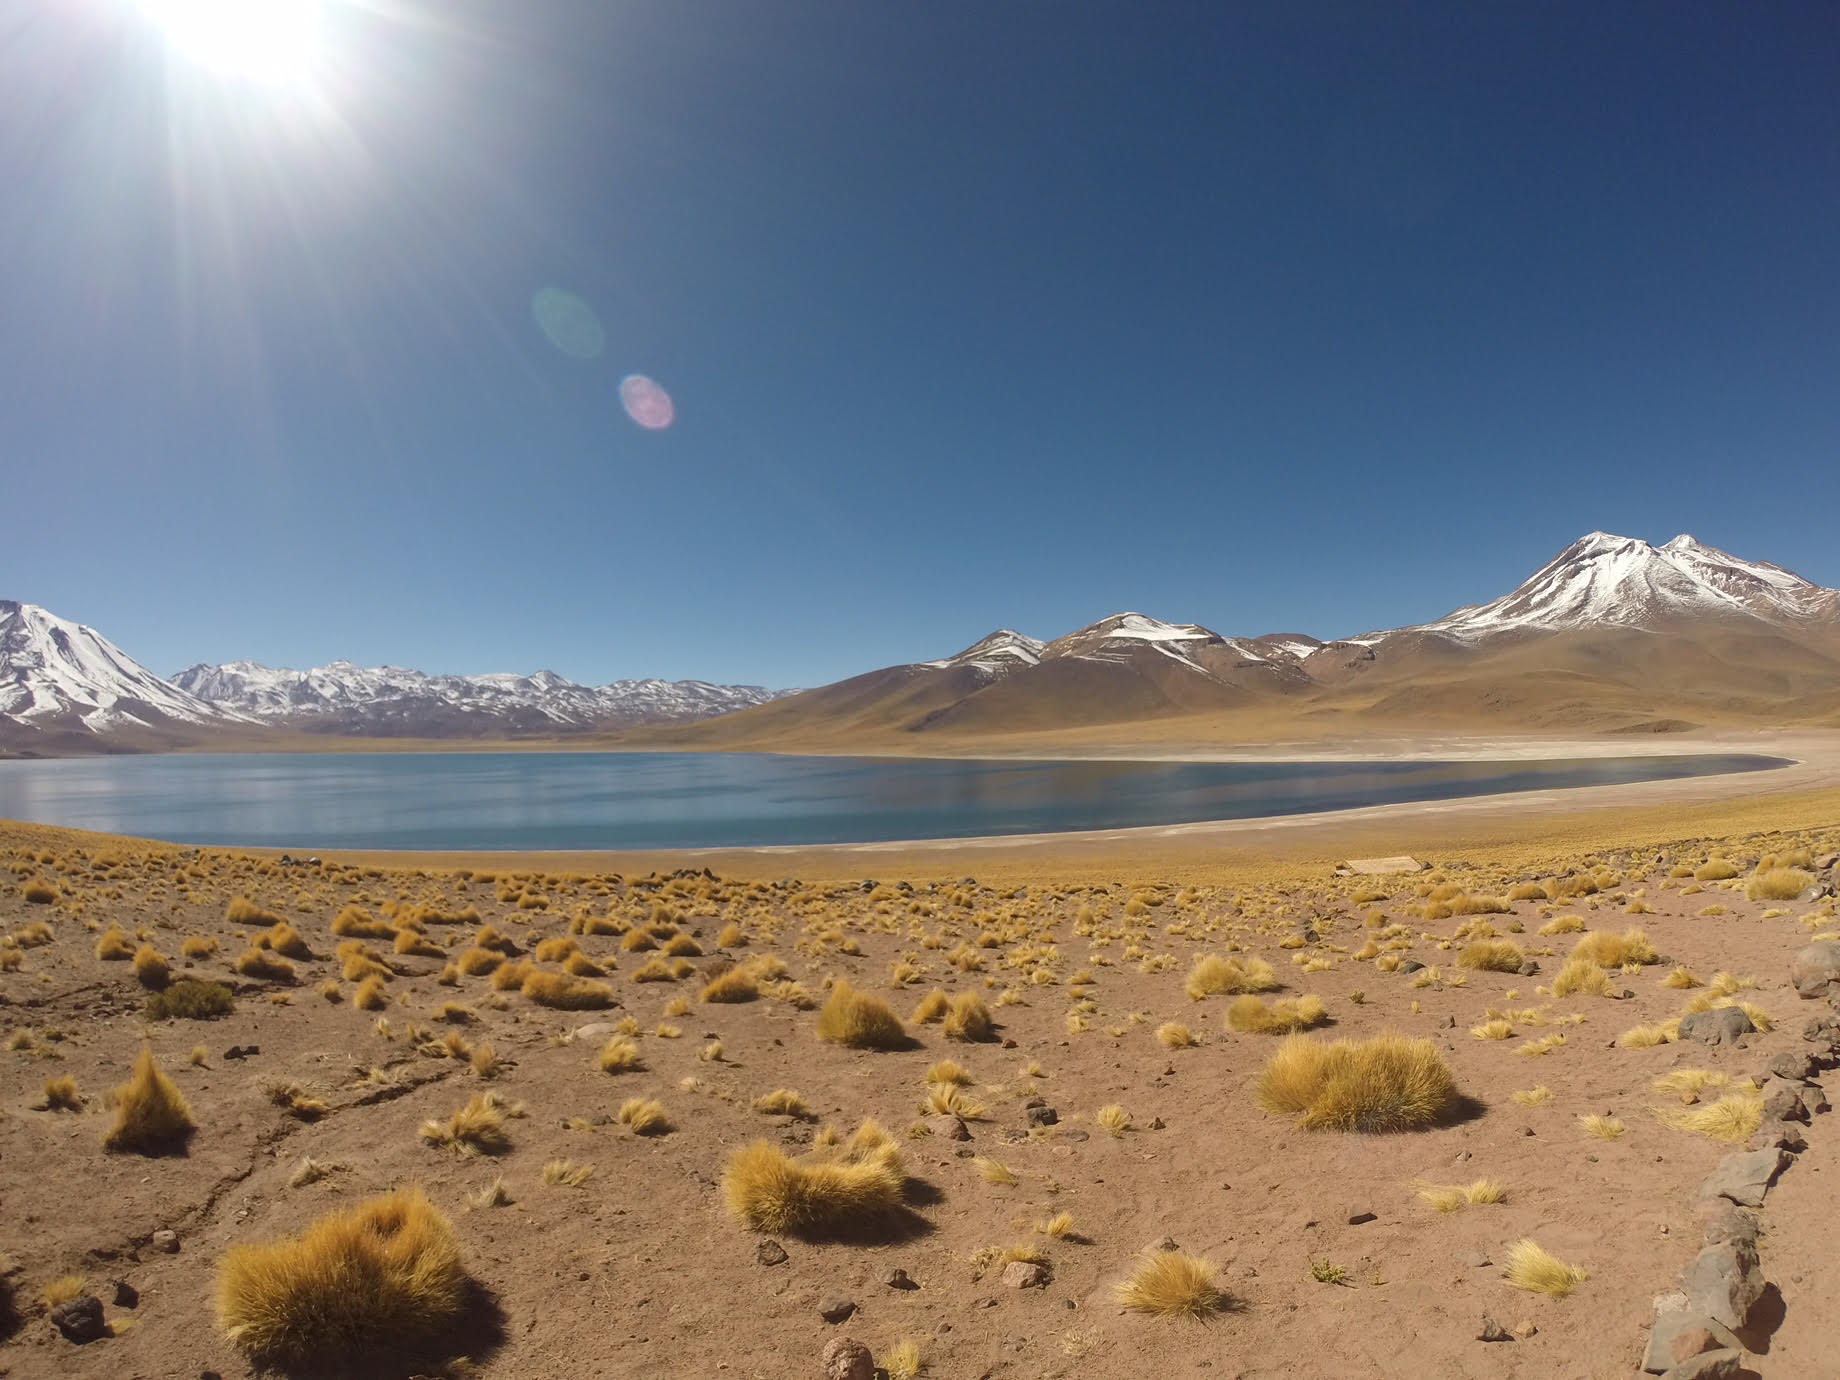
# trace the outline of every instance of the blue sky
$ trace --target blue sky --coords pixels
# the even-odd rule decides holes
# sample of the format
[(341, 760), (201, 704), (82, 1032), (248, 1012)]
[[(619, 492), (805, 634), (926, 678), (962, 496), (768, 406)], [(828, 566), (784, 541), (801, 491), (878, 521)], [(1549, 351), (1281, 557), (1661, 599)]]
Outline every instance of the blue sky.
[[(174, 46), (143, 0), (31, 0), (0, 7), (0, 445), (7, 500), (0, 591), (94, 625), (156, 670), (242, 657), (298, 666), (341, 657), (464, 672), (550, 668), (585, 682), (642, 674), (801, 685), (954, 650), (1002, 624), (1049, 638), (1124, 607), (1242, 635), (1293, 629), (1328, 636), (1424, 619), (1503, 591), (1584, 530), (1698, 538), (1840, 586), (1832, 512), (1840, 455), (1839, 9), (1831, 4), (1528, 4), (864, 3), (859, 0), (413, 0), (324, 6), (314, 61), (280, 83), (223, 71)], [(546, 287), (585, 303), (599, 327), (557, 349), (531, 311)], [(669, 428), (643, 429), (621, 407), (622, 378), (651, 376), (676, 402)]]

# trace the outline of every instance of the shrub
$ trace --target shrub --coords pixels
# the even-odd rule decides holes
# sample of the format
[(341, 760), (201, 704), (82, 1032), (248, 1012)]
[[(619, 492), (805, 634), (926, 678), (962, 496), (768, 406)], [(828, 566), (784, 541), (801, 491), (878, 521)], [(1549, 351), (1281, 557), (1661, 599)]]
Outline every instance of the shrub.
[(867, 1122), (839, 1152), (814, 1154), (803, 1162), (795, 1161), (764, 1139), (739, 1149), (730, 1157), (721, 1182), (728, 1209), (752, 1230), (819, 1239), (867, 1234), (897, 1216), (903, 1207), (905, 1177), (897, 1148), (873, 1122)]
[(1264, 1068), (1257, 1090), (1258, 1105), (1270, 1112), (1299, 1114), (1299, 1125), (1307, 1129), (1388, 1132), (1423, 1128), (1447, 1119), (1459, 1104), (1453, 1076), (1431, 1040), (1413, 1040), (1390, 1032), (1364, 1041), (1338, 1040), (1327, 1044), (1300, 1034), (1288, 1037)]
[(520, 988), (524, 996), (542, 1006), (567, 1010), (604, 1009), (615, 1004), (613, 990), (605, 984), (591, 979), (578, 978), (565, 974), (531, 971)]
[(503, 955), (495, 951), (474, 946), (463, 951), (457, 961), (458, 971), (467, 976), (481, 976), (493, 972), (505, 962)]
[(1511, 973), (1518, 971), (1525, 961), (1524, 953), (1511, 941), (1491, 939), (1469, 944), (1458, 956), (1458, 966), (1468, 969)]
[(1508, 897), (1510, 901), (1545, 900), (1550, 899), (1547, 889), (1539, 883), (1528, 882), (1516, 885), (1510, 891)]
[(1242, 1033), (1286, 1034), (1315, 1027), (1328, 1021), (1327, 1009), (1321, 999), (1311, 994), (1294, 999), (1281, 999), (1269, 1005), (1259, 997), (1247, 995), (1238, 998), (1229, 1007), (1225, 1019), (1228, 1029)]
[(230, 989), (219, 982), (183, 979), (160, 992), (150, 996), (144, 1005), (144, 1015), (150, 1020), (180, 1019), (201, 1020), (217, 1019), (228, 1015), (234, 1010), (234, 998)]
[(1816, 881), (1811, 874), (1795, 868), (1780, 867), (1760, 872), (1747, 883), (1746, 894), (1751, 901), (1768, 900), (1793, 900)]
[(750, 965), (740, 964), (715, 977), (704, 986), (700, 999), (706, 1003), (742, 1003), (756, 1000), (760, 993), (754, 971)]
[(636, 1071), (643, 1067), (637, 1044), (630, 1039), (619, 1035), (609, 1037), (598, 1054), (596, 1064), (601, 1071), (609, 1073), (620, 1073)]
[(43, 1109), (51, 1111), (63, 1110), (80, 1111), (83, 1104), (74, 1078), (70, 1076), (51, 1078), (45, 1082), (43, 1092)]
[(230, 1247), (219, 1268), (216, 1299), (218, 1325), (236, 1346), (260, 1362), (291, 1366), (339, 1367), (440, 1339), (462, 1320), (469, 1286), (450, 1224), (416, 1186), (408, 1186), (318, 1219), (300, 1237)]
[(965, 1042), (988, 1042), (996, 1039), (996, 1026), (987, 1007), (979, 995), (967, 991), (952, 999), (943, 1021), (943, 1031), (947, 1038)]
[(1537, 932), (1542, 936), (1550, 937), (1562, 934), (1581, 932), (1586, 928), (1582, 917), (1575, 915), (1567, 915), (1553, 918), (1542, 925)]
[(167, 986), (171, 980), (171, 970), (167, 959), (150, 944), (142, 943), (135, 952), (132, 962), (136, 977), (142, 986), (157, 991)]
[(949, 1059), (936, 1062), (929, 1067), (925, 1075), (925, 1081), (930, 1084), (947, 1084), (967, 1086), (974, 1081), (970, 1073), (954, 1061)]
[(1712, 858), (1693, 871), (1693, 878), (1701, 883), (1732, 879), (1739, 875), (1739, 869), (1731, 862), (1723, 858)]
[(1095, 1115), (1095, 1122), (1115, 1138), (1123, 1138), (1124, 1134), (1132, 1125), (1132, 1119), (1129, 1113), (1122, 1105), (1110, 1104), (1100, 1108)]
[(618, 1109), (617, 1118), (620, 1123), (627, 1126), (637, 1135), (660, 1135), (674, 1129), (662, 1104), (654, 1100), (633, 1098), (625, 1100)]
[(1730, 1144), (1744, 1144), (1756, 1132), (1761, 1122), (1763, 1100), (1754, 1093), (1737, 1092), (1722, 1097), (1712, 1103), (1675, 1110), (1669, 1109), (1656, 1113), (1663, 1124), (1673, 1129), (1688, 1131)]
[(1444, 1185), (1422, 1184), (1417, 1187), (1417, 1197), (1440, 1212), (1453, 1212), (1465, 1206), (1500, 1203), (1506, 1199), (1506, 1189), (1494, 1181), (1484, 1178), (1467, 1185)]
[(1226, 1306), (1227, 1296), (1217, 1283), (1213, 1267), (1205, 1259), (1176, 1251), (1152, 1251), (1145, 1255), (1129, 1278), (1117, 1288), (1116, 1301), (1126, 1309), (1162, 1317), (1187, 1317), (1203, 1321)]
[(1192, 1047), (1198, 1043), (1188, 1027), (1178, 1022), (1166, 1022), (1159, 1026), (1155, 1032), (1155, 1036), (1159, 1043), (1166, 1048), (1172, 1049)]
[(1210, 953), (1197, 959), (1188, 977), (1185, 989), (1191, 1000), (1200, 1000), (1212, 995), (1271, 991), (1279, 986), (1271, 966), (1262, 959), (1252, 958), (1243, 962), (1237, 958), (1224, 959)]
[(813, 1114), (801, 1095), (794, 1090), (781, 1088), (774, 1090), (755, 1099), (752, 1105), (754, 1111), (771, 1115), (787, 1115), (801, 1120), (812, 1119)]
[(266, 947), (287, 957), (304, 960), (311, 959), (313, 954), (304, 937), (288, 921), (280, 920), (265, 935), (258, 937), (258, 947)]
[(352, 995), (352, 1003), (357, 1010), (379, 1010), (388, 1007), (390, 999), (387, 988), (382, 978), (374, 974), (364, 978), (355, 988)]
[(1561, 1261), (1530, 1240), (1524, 1239), (1510, 1247), (1505, 1272), (1506, 1281), (1515, 1287), (1556, 1297), (1566, 1296), (1588, 1277), (1585, 1271)]
[(183, 1093), (159, 1067), (150, 1048), (143, 1048), (128, 1082), (115, 1091), (115, 1121), (102, 1142), (109, 1152), (129, 1151), (146, 1155), (155, 1155), (180, 1150), (196, 1128)]
[(22, 893), (26, 903), (46, 905), (55, 903), (59, 898), (60, 893), (56, 886), (40, 879), (25, 884)]
[(218, 941), (214, 938), (191, 936), (184, 940), (181, 947), (182, 955), (187, 958), (196, 959), (208, 957), (217, 952), (219, 947)]
[(886, 1003), (873, 994), (857, 991), (845, 979), (837, 979), (818, 1016), (815, 1030), (820, 1040), (852, 1048), (885, 1050), (903, 1048), (907, 1043), (907, 1036), (900, 1020)]
[(335, 936), (364, 939), (392, 939), (396, 930), (392, 925), (371, 915), (361, 908), (354, 905), (342, 908), (331, 923), (330, 930)]
[(917, 1003), (910, 1017), (914, 1024), (931, 1024), (942, 1020), (951, 1006), (951, 1000), (943, 990), (935, 988)]

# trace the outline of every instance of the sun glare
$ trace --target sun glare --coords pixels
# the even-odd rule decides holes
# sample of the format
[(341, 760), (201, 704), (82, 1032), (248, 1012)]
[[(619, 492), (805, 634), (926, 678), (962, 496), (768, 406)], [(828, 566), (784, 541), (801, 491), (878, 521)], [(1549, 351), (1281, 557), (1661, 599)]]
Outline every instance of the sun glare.
[(198, 62), (226, 74), (265, 81), (284, 80), (302, 76), (311, 65), (318, 48), (321, 13), (321, 0), (140, 0), (143, 7), (163, 31), (173, 46)]

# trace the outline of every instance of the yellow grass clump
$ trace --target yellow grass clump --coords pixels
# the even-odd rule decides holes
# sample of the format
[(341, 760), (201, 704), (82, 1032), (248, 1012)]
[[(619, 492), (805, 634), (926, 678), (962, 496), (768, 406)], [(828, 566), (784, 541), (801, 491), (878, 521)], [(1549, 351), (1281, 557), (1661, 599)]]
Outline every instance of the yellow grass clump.
[(1606, 969), (1621, 968), (1628, 964), (1653, 964), (1659, 957), (1652, 943), (1642, 930), (1632, 928), (1620, 934), (1604, 931), (1591, 932), (1577, 942), (1568, 959), (1568, 963), (1584, 960)]
[(1155, 1037), (1162, 1046), (1170, 1049), (1194, 1047), (1198, 1042), (1193, 1034), (1187, 1026), (1177, 1022), (1166, 1022), (1156, 1028)]
[(533, 970), (525, 977), (520, 990), (524, 996), (541, 1006), (566, 1010), (603, 1009), (616, 1004), (613, 990), (604, 983), (591, 979), (573, 977), (567, 974)]
[(132, 964), (137, 979), (142, 986), (157, 991), (165, 988), (171, 981), (171, 970), (167, 959), (150, 944), (142, 943), (134, 953)]
[(1462, 950), (1458, 957), (1459, 967), (1483, 971), (1516, 972), (1526, 960), (1523, 953), (1511, 940), (1487, 939), (1470, 944)]
[(1110, 1104), (1099, 1109), (1095, 1116), (1095, 1122), (1115, 1138), (1123, 1138), (1125, 1132), (1131, 1128), (1133, 1120), (1130, 1114), (1122, 1105)]
[(464, 1106), (445, 1121), (431, 1119), (423, 1122), (419, 1130), (420, 1139), (437, 1148), (447, 1148), (462, 1156), (497, 1155), (510, 1151), (511, 1141), (503, 1120), (504, 1101), (495, 1094), (489, 1092), (473, 1095)]
[(1586, 958), (1572, 957), (1566, 962), (1554, 979), (1552, 990), (1554, 996), (1560, 998), (1576, 994), (1603, 997), (1608, 996), (1612, 989), (1609, 978), (1603, 968)]
[(1258, 996), (1246, 995), (1238, 998), (1229, 1007), (1224, 1020), (1228, 1029), (1241, 1033), (1286, 1034), (1315, 1027), (1329, 1020), (1326, 1008), (1321, 999), (1311, 994), (1293, 999), (1281, 999), (1269, 1005)]
[(1116, 1293), (1117, 1302), (1126, 1309), (1162, 1317), (1183, 1317), (1203, 1321), (1226, 1307), (1227, 1296), (1217, 1283), (1213, 1266), (1206, 1259), (1176, 1251), (1152, 1251), (1145, 1255), (1128, 1279), (1119, 1286)]
[(64, 1110), (80, 1111), (83, 1105), (74, 1077), (65, 1076), (48, 1079), (44, 1084), (42, 1109), (50, 1111)]
[(728, 1209), (751, 1230), (819, 1239), (868, 1235), (901, 1213), (906, 1180), (896, 1145), (872, 1121), (865, 1121), (855, 1136), (841, 1146), (821, 1149), (801, 1162), (792, 1159), (766, 1140), (756, 1141), (736, 1151), (729, 1160), (721, 1181)]
[(1634, 1049), (1651, 1048), (1677, 1041), (1679, 1024), (1676, 1020), (1661, 1023), (1638, 1025), (1620, 1035), (1617, 1041), (1618, 1047)]
[(949, 1059), (936, 1062), (929, 1067), (925, 1075), (925, 1081), (930, 1084), (940, 1084), (969, 1085), (974, 1081), (970, 1073), (954, 1061)]
[(282, 923), (282, 917), (267, 910), (241, 895), (231, 900), (226, 910), (226, 918), (232, 925), (261, 925), (266, 926)]
[(1565, 1297), (1588, 1278), (1586, 1271), (1561, 1261), (1529, 1239), (1523, 1239), (1510, 1247), (1504, 1278), (1514, 1287), (1555, 1297)]
[(1582, 932), (1585, 928), (1584, 920), (1578, 915), (1566, 915), (1552, 918), (1543, 924), (1538, 931), (1541, 936), (1550, 937), (1570, 933)]
[(102, 1142), (110, 1152), (129, 1151), (145, 1155), (156, 1155), (181, 1149), (196, 1128), (188, 1104), (176, 1084), (159, 1068), (150, 1047), (143, 1047), (129, 1080), (114, 1093), (115, 1121)]
[(461, 953), (457, 961), (457, 965), (461, 973), (467, 976), (482, 976), (493, 972), (505, 963), (505, 959), (503, 955), (494, 950), (474, 946), (467, 949)]
[(705, 1003), (732, 1004), (753, 1001), (759, 997), (759, 987), (753, 966), (746, 964), (739, 964), (709, 981), (702, 990), (700, 1000)]
[(1809, 887), (1814, 885), (1816, 880), (1812, 874), (1790, 867), (1780, 867), (1756, 873), (1746, 885), (1746, 897), (1752, 901), (1767, 900), (1793, 900)]
[(845, 979), (837, 979), (818, 1015), (816, 1029), (819, 1040), (852, 1048), (888, 1050), (904, 1047), (908, 1037), (899, 1019), (887, 1004), (875, 995), (855, 989)]
[(597, 1057), (597, 1066), (601, 1071), (609, 1073), (620, 1073), (636, 1071), (643, 1067), (638, 1046), (633, 1040), (619, 1035), (614, 1035), (604, 1044)]
[(1373, 1132), (1403, 1131), (1435, 1125), (1455, 1112), (1459, 1101), (1452, 1073), (1432, 1042), (1388, 1032), (1364, 1041), (1340, 1040), (1326, 1043), (1304, 1035), (1289, 1035), (1269, 1061), (1260, 1078), (1256, 1094), (1259, 1105), (1268, 1112), (1297, 1114), (1302, 1128)]
[(770, 1115), (787, 1115), (801, 1120), (813, 1118), (811, 1109), (799, 1093), (794, 1090), (782, 1088), (768, 1092), (755, 1099), (752, 1106), (755, 1111)]
[(1440, 1185), (1424, 1183), (1417, 1186), (1416, 1193), (1421, 1200), (1440, 1212), (1452, 1212), (1466, 1206), (1493, 1204), (1505, 1201), (1507, 1194), (1505, 1187), (1493, 1180), (1483, 1178), (1466, 1185)]
[(914, 1024), (932, 1024), (942, 1020), (951, 1007), (951, 1000), (942, 989), (934, 988), (916, 1003), (910, 1018)]
[(286, 982), (292, 982), (295, 978), (295, 970), (292, 963), (268, 950), (251, 947), (236, 959), (235, 970), (241, 975), (259, 980)]
[(891, 1346), (880, 1360), (880, 1367), (886, 1374), (889, 1380), (915, 1380), (922, 1368), (922, 1354), (918, 1343), (911, 1339), (904, 1339)]
[(1257, 958), (1243, 960), (1207, 954), (1196, 960), (1186, 981), (1185, 990), (1191, 1000), (1200, 1000), (1213, 995), (1274, 991), (1279, 984), (1269, 963)]
[(469, 1285), (450, 1224), (417, 1186), (408, 1186), (318, 1219), (300, 1236), (274, 1242), (232, 1246), (219, 1266), (216, 1296), (217, 1324), (234, 1344), (258, 1362), (294, 1367), (328, 1367), (375, 1358), (380, 1353), (412, 1351), (445, 1335), (463, 1318)]
[(1754, 1093), (1733, 1092), (1709, 1104), (1657, 1111), (1657, 1116), (1668, 1128), (1700, 1134), (1725, 1143), (1743, 1144), (1756, 1132), (1761, 1122), (1763, 1100)]
[(111, 925), (99, 938), (95, 947), (95, 955), (98, 960), (109, 961), (123, 961), (132, 959), (135, 951), (135, 945), (117, 925)]
[(1588, 1136), (1600, 1139), (1616, 1139), (1621, 1137), (1627, 1129), (1624, 1123), (1614, 1117), (1598, 1114), (1589, 1114), (1578, 1117), (1579, 1128)]
[(952, 999), (943, 1020), (942, 1029), (947, 1038), (965, 1042), (989, 1042), (996, 1038), (995, 1024), (988, 1008), (980, 996), (973, 992), (965, 992)]
[(661, 1135), (673, 1129), (663, 1105), (657, 1101), (640, 1098), (631, 1098), (623, 1102), (617, 1112), (617, 1120), (638, 1135)]
[(378, 1010), (389, 1006), (389, 996), (383, 979), (375, 975), (371, 975), (364, 978), (353, 991), (352, 1002), (355, 1008), (362, 1010)]
[(1702, 883), (1732, 879), (1739, 875), (1739, 868), (1725, 858), (1712, 858), (1694, 870), (1692, 874), (1695, 880)]

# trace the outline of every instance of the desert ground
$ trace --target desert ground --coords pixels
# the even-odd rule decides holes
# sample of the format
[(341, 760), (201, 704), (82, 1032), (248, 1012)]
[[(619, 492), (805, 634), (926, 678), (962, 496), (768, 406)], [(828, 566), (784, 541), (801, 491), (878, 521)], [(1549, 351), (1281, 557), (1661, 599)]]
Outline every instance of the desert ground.
[[(0, 826), (1, 1244), (7, 1289), (0, 1372), (17, 1377), (219, 1374), (822, 1376), (824, 1349), (847, 1335), (890, 1377), (1200, 1375), (1632, 1376), (1644, 1359), (1656, 1303), (1728, 1222), (1699, 1203), (1708, 1173), (1751, 1145), (1803, 1144), (1757, 1213), (1765, 1293), (1733, 1336), (1746, 1375), (1840, 1375), (1840, 1350), (1823, 1299), (1838, 1162), (1817, 1081), (1792, 1084), (1811, 1121), (1779, 1122), (1784, 1069), (1818, 1080), (1804, 1026), (1830, 1009), (1790, 986), (1795, 955), (1840, 929), (1833, 895), (1840, 801), (1817, 772), (1745, 797), (1700, 780), (1595, 806), (1296, 822), (1118, 840), (656, 858), (293, 857), (166, 845), (29, 826)], [(449, 1226), (461, 1294), (426, 1319), (367, 1288), (315, 1306), (311, 1278), (278, 1265), (254, 1314), (243, 1247), (294, 1239), (319, 1220), (411, 1184)], [(1431, 1103), (1337, 1110), (1267, 1068), (1387, 1034), (1451, 1080)], [(1145, 1261), (1186, 1268), (1178, 1316), (1124, 1306), (1120, 1292)], [(147, 1126), (145, 1051), (185, 1104), (184, 1125)], [(1424, 871), (1338, 876), (1341, 855), (1417, 848)], [(856, 1187), (791, 1209), (773, 1182), (836, 1183)], [(1731, 1043), (1700, 1042), (1701, 1011), (1756, 1027)], [(284, 1346), (258, 1324), (293, 1306), (310, 1341)], [(103, 1335), (79, 1344), (52, 1320), (93, 1309)], [(1554, 1258), (1508, 1277), (1523, 1240)], [(190, 982), (225, 989), (208, 1019)]]

